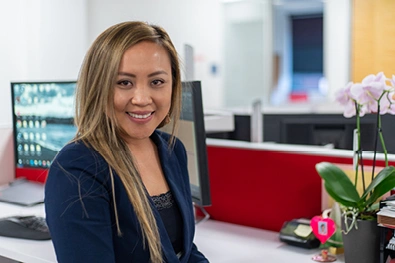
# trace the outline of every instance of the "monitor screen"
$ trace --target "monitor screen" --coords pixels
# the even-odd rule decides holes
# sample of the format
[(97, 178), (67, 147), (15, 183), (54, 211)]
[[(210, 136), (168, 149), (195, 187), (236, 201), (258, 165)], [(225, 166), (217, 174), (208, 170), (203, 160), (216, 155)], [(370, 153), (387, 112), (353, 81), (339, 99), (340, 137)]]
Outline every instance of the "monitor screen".
[(76, 132), (76, 128), (73, 123), (74, 109), (74, 95), (76, 82), (11, 82), (13, 117), (14, 140), (15, 150), (15, 161), (18, 176), (18, 169), (48, 169), (53, 159), (57, 153), (67, 142), (73, 138)]

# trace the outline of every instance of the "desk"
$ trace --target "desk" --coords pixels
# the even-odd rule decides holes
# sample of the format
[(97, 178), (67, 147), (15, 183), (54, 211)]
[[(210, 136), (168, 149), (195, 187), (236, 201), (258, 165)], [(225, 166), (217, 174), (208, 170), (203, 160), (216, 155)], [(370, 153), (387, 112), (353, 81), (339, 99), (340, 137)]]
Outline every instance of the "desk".
[[(319, 249), (305, 249), (287, 245), (279, 241), (279, 237), (277, 232), (242, 226), (213, 220), (209, 220), (196, 226), (196, 231), (195, 242), (198, 247), (212, 263), (239, 263), (243, 262), (256, 263), (312, 263), (316, 262), (311, 260), (312, 256), (319, 253)], [(341, 254), (336, 262), (344, 262), (344, 256)]]
[[(312, 263), (311, 257), (320, 250), (311, 250), (289, 246), (279, 241), (277, 232), (270, 231), (253, 228), (212, 220), (208, 220), (197, 224), (196, 229), (195, 243), (198, 247), (209, 259), (211, 263), (238, 263), (242, 262), (257, 263), (284, 263), (288, 262), (297, 263)], [(34, 241), (10, 238), (4, 237), (0, 237), (0, 255), (23, 262), (30, 263), (52, 263), (56, 262), (56, 258), (51, 241)], [(16, 215), (35, 215), (44, 216), (44, 205), (39, 205), (28, 208), (4, 203), (0, 203), (0, 217)], [(337, 262), (344, 262), (342, 255)]]

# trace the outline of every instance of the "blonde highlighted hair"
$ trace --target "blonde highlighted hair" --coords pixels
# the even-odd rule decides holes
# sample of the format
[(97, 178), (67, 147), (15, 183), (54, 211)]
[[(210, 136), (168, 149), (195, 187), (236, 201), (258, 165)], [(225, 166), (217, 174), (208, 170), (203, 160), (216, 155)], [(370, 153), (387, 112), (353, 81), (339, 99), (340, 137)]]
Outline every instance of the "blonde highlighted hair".
[[(114, 171), (122, 182), (136, 213), (143, 235), (143, 243), (148, 245), (151, 261), (155, 263), (163, 261), (160, 238), (156, 222), (143, 184), (135, 165), (130, 151), (122, 137), (123, 132), (117, 124), (115, 118), (113, 101), (115, 84), (121, 59), (125, 51), (131, 47), (143, 41), (149, 41), (158, 44), (167, 51), (171, 61), (172, 87), (171, 105), (169, 115), (172, 120), (172, 138), (169, 143), (173, 141), (181, 106), (181, 79), (178, 55), (169, 36), (163, 28), (145, 23), (137, 22), (124, 22), (110, 27), (97, 37), (88, 51), (82, 65), (77, 83), (75, 123), (77, 127), (77, 134), (73, 141), (82, 141), (100, 153), (110, 166), (110, 176), (113, 184)], [(118, 235), (122, 234), (118, 219), (116, 204), (114, 203), (116, 222)], [(158, 127), (158, 129), (167, 123), (166, 117)]]

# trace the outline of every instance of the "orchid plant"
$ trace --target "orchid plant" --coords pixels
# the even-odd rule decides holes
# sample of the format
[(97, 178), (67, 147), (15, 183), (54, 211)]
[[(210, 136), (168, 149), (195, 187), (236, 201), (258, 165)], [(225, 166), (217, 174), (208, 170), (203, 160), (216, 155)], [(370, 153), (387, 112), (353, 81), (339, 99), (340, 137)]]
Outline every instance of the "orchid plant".
[[(316, 164), (316, 170), (323, 180), (326, 191), (333, 199), (341, 205), (344, 222), (346, 227), (345, 232), (348, 233), (353, 227), (358, 228), (357, 223), (357, 219), (368, 220), (374, 220), (379, 207), (378, 200), (385, 194), (395, 187), (395, 168), (388, 165), (388, 156), (382, 131), (381, 119), (381, 115), (388, 113), (395, 114), (395, 102), (394, 98), (395, 86), (395, 75), (391, 78), (387, 78), (382, 71), (376, 75), (371, 74), (367, 76), (359, 83), (350, 82), (336, 93), (336, 101), (344, 106), (344, 117), (349, 118), (356, 116), (356, 145), (354, 162), (355, 177), (353, 183), (343, 170), (331, 163), (324, 162)], [(373, 165), (370, 184), (366, 187), (365, 178), (363, 156), (363, 152), (361, 148), (361, 135), (360, 118), (369, 113), (377, 115), (376, 124), (375, 148), (373, 154)], [(377, 143), (379, 139), (383, 150), (385, 167), (376, 176), (374, 171), (376, 164)], [(362, 189), (362, 194), (358, 193), (357, 186), (359, 177), (358, 172), (361, 171)], [(351, 218), (351, 223), (348, 223), (348, 218)]]

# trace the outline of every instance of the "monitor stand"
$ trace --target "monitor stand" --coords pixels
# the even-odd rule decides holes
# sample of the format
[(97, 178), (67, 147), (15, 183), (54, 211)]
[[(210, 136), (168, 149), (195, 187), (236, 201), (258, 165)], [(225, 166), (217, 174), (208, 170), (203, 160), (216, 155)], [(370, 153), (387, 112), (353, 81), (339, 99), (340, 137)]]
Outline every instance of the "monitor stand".
[(195, 211), (195, 224), (197, 224), (206, 221), (210, 218), (210, 216), (207, 211), (206, 211), (204, 207), (194, 203)]

